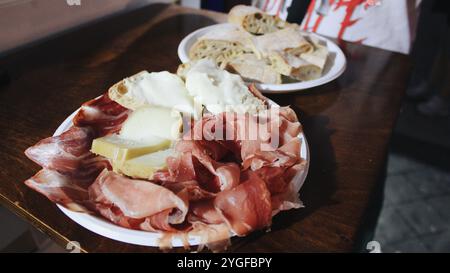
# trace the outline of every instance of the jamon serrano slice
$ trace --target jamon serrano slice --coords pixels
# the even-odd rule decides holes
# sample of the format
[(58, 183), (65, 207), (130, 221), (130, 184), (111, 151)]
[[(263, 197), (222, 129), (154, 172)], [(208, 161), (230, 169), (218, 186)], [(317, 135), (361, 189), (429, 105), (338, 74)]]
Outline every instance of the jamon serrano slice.
[[(218, 190), (223, 190), (230, 189), (239, 184), (240, 174), (240, 169), (237, 163), (230, 162), (224, 163), (213, 160), (208, 154), (204, 152), (204, 148), (198, 141), (188, 140), (182, 140), (177, 143), (175, 150), (182, 154), (190, 154), (198, 160), (209, 172), (215, 176), (214, 180), (217, 185)], [(205, 183), (208, 181), (199, 181)]]
[(267, 227), (271, 224), (272, 212), (270, 192), (268, 190), (264, 181), (257, 175), (250, 171), (249, 171), (247, 180), (236, 187), (230, 190), (223, 191), (218, 194), (214, 202), (215, 207), (221, 212), (229, 226), (238, 236), (244, 236), (255, 230)]
[[(147, 230), (162, 228), (165, 230), (171, 228), (169, 224), (180, 224), (184, 222), (188, 209), (188, 199), (187, 194), (184, 190), (176, 194), (166, 188), (149, 181), (131, 179), (107, 170), (104, 170), (89, 188), (89, 195), (90, 199), (95, 205), (101, 214), (112, 221), (120, 225), (127, 227), (131, 227), (138, 223)], [(135, 222), (129, 220), (135, 218)]]
[[(245, 132), (239, 132), (254, 127), (259, 129), (256, 139), (243, 139), (241, 142), (241, 155), (243, 162), (244, 169), (252, 166), (252, 171), (265, 165), (270, 164), (273, 166), (293, 166), (292, 161), (297, 161), (300, 157), (300, 142), (297, 136), (302, 130), (301, 126), (297, 119), (293, 110), (287, 107), (274, 107), (259, 116), (257, 120), (253, 117), (243, 116), (238, 117), (237, 125), (238, 135), (245, 135)], [(265, 159), (265, 164), (260, 161)], [(276, 165), (271, 164), (276, 160)], [(253, 126), (252, 123), (259, 123)], [(286, 156), (292, 158), (290, 160)], [(261, 122), (262, 119), (265, 123)]]
[(162, 182), (162, 186), (167, 188), (176, 193), (183, 191), (181, 190), (186, 190), (189, 201), (195, 201), (214, 198), (216, 194), (212, 192), (206, 190), (201, 187), (200, 186), (198, 182), (194, 180), (190, 180), (188, 181), (176, 182), (170, 181), (166, 181)]
[(44, 195), (53, 202), (60, 204), (74, 211), (88, 211), (87, 205), (88, 197), (87, 188), (95, 179), (101, 171), (106, 168), (110, 168), (109, 162), (105, 159), (93, 154), (89, 151), (92, 140), (92, 132), (90, 128), (71, 127), (69, 130), (58, 136), (47, 138), (39, 142), (25, 151), (26, 156), (44, 168), (31, 178), (24, 182), (26, 185)]
[(79, 111), (73, 120), (74, 125), (80, 127), (91, 127), (96, 137), (101, 137), (109, 134), (118, 132), (121, 128), (122, 123), (125, 121), (130, 111), (114, 101), (110, 99), (107, 93), (106, 93), (98, 98), (97, 98), (84, 103)]
[(160, 172), (155, 174), (154, 179), (166, 181), (181, 182), (195, 180), (202, 189), (211, 192), (217, 192), (223, 190), (230, 189), (239, 184), (240, 176), (240, 168), (238, 164), (233, 162), (226, 162), (224, 163), (216, 161), (206, 152), (200, 142), (189, 140), (180, 140), (176, 145), (175, 149), (178, 153), (178, 156), (167, 158), (168, 172)]
[(84, 205), (90, 205), (86, 202), (88, 199), (88, 192), (85, 187), (81, 186), (84, 182), (68, 176), (60, 174), (58, 172), (46, 169), (41, 169), (36, 175), (25, 181), (25, 184), (31, 188), (47, 197), (51, 201), (62, 205), (74, 211), (87, 212), (90, 210)]
[(204, 223), (211, 224), (217, 224), (224, 223), (224, 218), (220, 211), (215, 208), (214, 203), (214, 199), (207, 199), (192, 203), (191, 204), (190, 211), (192, 212), (190, 216), (191, 217), (190, 222), (200, 221)]
[(56, 171), (84, 183), (86, 187), (95, 180), (96, 176), (105, 168), (110, 168), (109, 162), (103, 157), (96, 156), (90, 152), (90, 149), (93, 138), (93, 133), (91, 128), (82, 128), (73, 126), (67, 131), (58, 136), (46, 138), (40, 141), (36, 144), (25, 151), (26, 156), (41, 166), (47, 169)]
[[(301, 162), (287, 169), (281, 177), (279, 183), (282, 183), (286, 185), (286, 187), (284, 191), (277, 193), (272, 193), (272, 199), (271, 197), (272, 205), (272, 214), (273, 216), (280, 212), (280, 211), (293, 209), (294, 208), (299, 208), (303, 207), (303, 204), (299, 198), (299, 191), (304, 181), (296, 181), (297, 177), (296, 176), (301, 174), (301, 172), (305, 170), (306, 160)], [(269, 180), (269, 188), (270, 184), (274, 182)]]
[(88, 199), (87, 188), (91, 185), (102, 170), (106, 168), (111, 168), (109, 161), (102, 157), (94, 155), (90, 151), (92, 140), (96, 137), (119, 130), (120, 126), (127, 116), (128, 110), (119, 105), (115, 102), (110, 100), (106, 94), (99, 98), (92, 100), (84, 104), (81, 109), (75, 117), (73, 121), (75, 125), (61, 135), (44, 139), (39, 142), (25, 151), (26, 156), (44, 168), (33, 177), (24, 183), (30, 187), (46, 196), (52, 201), (63, 205), (72, 210), (85, 210), (84, 206)]

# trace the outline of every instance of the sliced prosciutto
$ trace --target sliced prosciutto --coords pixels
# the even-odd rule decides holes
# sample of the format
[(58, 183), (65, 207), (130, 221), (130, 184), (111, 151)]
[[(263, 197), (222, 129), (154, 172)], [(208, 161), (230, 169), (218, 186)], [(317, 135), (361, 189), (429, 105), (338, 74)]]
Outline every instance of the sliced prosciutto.
[(91, 154), (90, 149), (94, 134), (91, 128), (82, 128), (73, 126), (67, 131), (58, 136), (50, 137), (40, 141), (35, 145), (29, 148), (25, 152), (26, 156), (44, 168), (58, 172), (69, 177), (73, 177), (87, 185), (93, 181), (103, 168), (109, 168), (109, 163), (105, 158)]
[(102, 135), (119, 130), (129, 111), (113, 101), (105, 94), (97, 99), (92, 100), (84, 104), (73, 120), (74, 125), (61, 135), (47, 138), (40, 141), (25, 151), (25, 155), (44, 168), (25, 182), (26, 185), (44, 195), (52, 201), (73, 210), (80, 211), (86, 211), (89, 204), (87, 189), (95, 180), (102, 170), (111, 168), (109, 161), (103, 157), (92, 154), (90, 150), (93, 139)]
[(95, 99), (89, 101), (83, 104), (73, 120), (74, 125), (80, 127), (91, 127), (96, 137), (100, 137), (109, 134), (117, 132), (121, 129), (121, 125), (127, 118), (130, 111), (109, 98), (108, 93), (105, 94)]
[(104, 170), (89, 188), (89, 199), (94, 203), (101, 214), (117, 224), (127, 227), (132, 227), (139, 223), (143, 227), (148, 230), (172, 230), (170, 224), (180, 224), (184, 222), (188, 209), (188, 200), (186, 191), (181, 191), (177, 194), (166, 188), (149, 181), (139, 180), (127, 178), (112, 171)]
[(199, 142), (191, 140), (180, 140), (175, 147), (175, 151), (178, 152), (178, 156), (174, 157), (169, 157), (167, 161), (168, 167), (168, 172), (158, 173), (153, 178), (168, 182), (175, 181), (181, 182), (194, 180), (198, 182), (198, 184), (203, 190), (214, 193), (223, 190), (230, 189), (239, 184), (240, 176), (240, 168), (238, 164), (234, 162), (219, 162), (213, 159), (208, 152), (206, 152), (202, 142)]
[(88, 190), (83, 186), (84, 182), (73, 178), (48, 169), (43, 169), (24, 183), (31, 188), (47, 197), (51, 201), (62, 205), (74, 211), (86, 212), (90, 209), (85, 206), (90, 204), (86, 202), (88, 199)]
[[(178, 158), (179, 162), (190, 159), (189, 155), (193, 154), (213, 174), (215, 170), (213, 158), (231, 159), (240, 165), (239, 174), (244, 170), (251, 170), (265, 181), (269, 190), (273, 195), (282, 193), (287, 190), (292, 178), (289, 174), (291, 168), (298, 170), (304, 165), (299, 165), (302, 161), (300, 157), (301, 140), (297, 137), (302, 129), (293, 110), (287, 107), (274, 107), (257, 115), (228, 113), (224, 113), (217, 115), (208, 115), (193, 125), (192, 131), (187, 133), (177, 145), (177, 149), (183, 154)], [(168, 167), (171, 172), (176, 173), (182, 170), (184, 174), (195, 172), (195, 166), (186, 164), (182, 166), (176, 165)], [(236, 178), (237, 183), (228, 184), (226, 188), (221, 188), (221, 190), (231, 189), (239, 183)], [(195, 175), (188, 178), (195, 179)], [(227, 177), (224, 181), (231, 181)], [(171, 159), (174, 163), (177, 159)]]
[[(203, 146), (201, 142), (194, 141), (190, 140), (181, 140), (176, 144), (175, 150), (180, 153), (184, 156), (190, 154), (196, 160), (204, 167), (203, 176), (205, 172), (209, 172), (213, 175), (212, 180), (210, 176), (209, 180), (200, 178), (200, 182), (208, 185), (207, 187), (212, 189), (216, 191), (230, 189), (239, 184), (240, 174), (240, 168), (238, 164), (233, 162), (227, 162), (225, 163), (219, 162), (211, 158), (205, 151)], [(194, 168), (195, 171), (195, 165)]]
[(224, 217), (230, 228), (233, 232), (240, 236), (246, 235), (252, 231), (268, 227), (271, 223), (272, 214), (271, 197), (264, 181), (258, 176), (252, 172), (248, 172), (248, 179), (238, 186), (230, 190), (227, 190), (219, 193), (214, 201), (214, 205)]

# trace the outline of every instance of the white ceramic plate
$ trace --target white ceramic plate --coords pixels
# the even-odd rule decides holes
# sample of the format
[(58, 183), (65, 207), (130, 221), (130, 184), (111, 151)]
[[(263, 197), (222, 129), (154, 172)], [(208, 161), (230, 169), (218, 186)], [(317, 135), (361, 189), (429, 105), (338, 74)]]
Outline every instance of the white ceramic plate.
[[(345, 71), (346, 65), (346, 59), (341, 49), (334, 43), (330, 40), (314, 33), (308, 33), (308, 34), (316, 37), (325, 44), (327, 45), (329, 51), (329, 55), (321, 77), (317, 79), (308, 81), (282, 84), (256, 84), (257, 88), (264, 93), (287, 93), (307, 89), (325, 84), (337, 78)], [(178, 55), (182, 63), (190, 62), (188, 51), (197, 40), (197, 39), (207, 33), (217, 28), (221, 28), (228, 23), (223, 24), (217, 24), (199, 29), (191, 33), (181, 41), (178, 47)]]
[[(111, 239), (132, 244), (156, 247), (159, 246), (158, 241), (161, 237), (160, 233), (144, 231), (134, 230), (121, 227), (110, 222), (101, 217), (85, 213), (75, 212), (67, 209), (61, 205), (57, 205), (59, 209), (71, 219), (88, 230)], [(309, 167), (309, 150), (307, 142), (303, 132), (298, 136), (302, 141), (300, 156), (308, 161), (305, 169), (297, 174), (294, 179), (296, 187), (299, 190), (306, 178)], [(59, 135), (69, 129), (73, 125), (72, 120), (73, 118), (79, 110), (79, 109), (73, 113), (58, 127), (53, 136)], [(188, 241), (191, 246), (198, 245), (201, 239), (199, 236), (189, 236)], [(175, 236), (172, 239), (172, 245), (175, 247), (182, 247), (183, 243), (181, 239)]]

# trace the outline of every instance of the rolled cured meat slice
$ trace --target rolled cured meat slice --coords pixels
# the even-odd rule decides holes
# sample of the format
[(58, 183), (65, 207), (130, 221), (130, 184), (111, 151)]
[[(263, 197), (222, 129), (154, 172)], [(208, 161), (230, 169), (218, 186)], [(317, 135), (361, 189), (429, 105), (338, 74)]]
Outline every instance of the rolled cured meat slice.
[[(184, 222), (188, 209), (188, 199), (186, 191), (182, 191), (177, 194), (166, 188), (149, 181), (132, 179), (123, 176), (111, 171), (105, 170), (97, 177), (95, 182), (89, 187), (89, 198), (95, 204), (102, 215), (119, 224), (123, 224), (123, 217), (134, 219), (138, 222), (144, 222), (144, 225), (149, 226), (155, 229), (161, 228), (166, 229), (170, 229), (170, 224), (180, 224)], [(122, 217), (115, 218), (118, 214)]]
[(236, 234), (240, 236), (244, 236), (254, 230), (261, 229), (270, 226), (271, 222), (272, 214), (271, 197), (264, 181), (257, 175), (252, 172), (248, 172), (248, 179), (233, 189), (220, 192), (214, 201), (215, 208), (219, 210), (226, 220), (231, 230)]

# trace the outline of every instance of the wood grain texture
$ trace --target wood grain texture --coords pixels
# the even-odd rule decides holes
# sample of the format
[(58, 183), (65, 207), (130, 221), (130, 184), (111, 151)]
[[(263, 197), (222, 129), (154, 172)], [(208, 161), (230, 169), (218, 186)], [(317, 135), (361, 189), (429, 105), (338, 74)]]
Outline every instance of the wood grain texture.
[[(23, 151), (41, 139), (50, 136), (61, 122), (84, 102), (105, 92), (109, 86), (125, 77), (144, 69), (151, 71), (168, 70), (174, 72), (178, 64), (177, 47), (182, 38), (196, 29), (226, 20), (223, 14), (200, 11), (160, 4), (147, 7), (131, 13), (110, 18), (65, 34), (30, 48), (16, 52), (0, 60), (0, 68), (8, 71), (11, 82), (0, 86), (0, 201), (65, 247), (69, 240), (79, 241), (84, 252), (157, 252), (157, 248), (143, 247), (118, 242), (95, 234), (78, 225), (65, 216), (55, 205), (39, 194), (26, 187), (23, 182), (40, 168), (25, 157)], [(342, 43), (348, 62), (346, 72), (338, 79), (326, 85), (292, 94), (268, 96), (281, 105), (291, 105), (301, 119), (310, 146), (311, 160), (309, 174), (300, 194), (307, 208), (280, 213), (273, 220), (271, 232), (256, 232), (244, 238), (233, 238), (230, 251), (243, 252), (353, 251), (368, 211), (373, 205), (373, 196), (380, 185), (385, 166), (388, 144), (393, 127), (398, 114), (410, 69), (409, 60), (406, 56), (360, 45)]]

